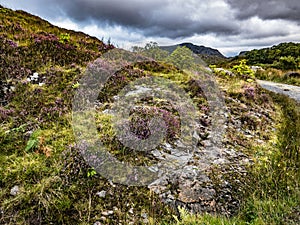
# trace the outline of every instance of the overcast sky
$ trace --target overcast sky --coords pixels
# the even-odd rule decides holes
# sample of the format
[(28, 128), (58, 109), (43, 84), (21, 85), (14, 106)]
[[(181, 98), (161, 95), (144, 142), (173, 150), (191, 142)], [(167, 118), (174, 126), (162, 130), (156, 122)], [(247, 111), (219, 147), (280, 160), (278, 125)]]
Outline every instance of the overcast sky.
[(198, 45), (203, 45), (219, 49), (225, 56), (233, 56), (244, 50), (269, 46), (283, 42), (300, 42), (300, 5), (299, 0), (0, 0), (0, 4), (6, 7), (14, 9), (21, 9), (43, 18), (54, 24), (65, 28), (82, 31), (105, 41), (111, 38), (112, 43), (119, 47), (127, 49), (134, 45), (142, 45), (150, 41), (154, 41), (161, 45), (171, 45), (186, 42), (191, 42)]

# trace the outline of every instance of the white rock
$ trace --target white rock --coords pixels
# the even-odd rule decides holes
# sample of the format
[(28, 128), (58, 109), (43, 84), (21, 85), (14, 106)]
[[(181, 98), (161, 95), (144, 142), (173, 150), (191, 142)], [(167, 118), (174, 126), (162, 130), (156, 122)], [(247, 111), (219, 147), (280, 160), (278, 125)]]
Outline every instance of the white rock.
[(102, 215), (105, 216), (113, 215), (115, 213), (111, 210), (106, 211), (102, 212)]
[(34, 78), (38, 78), (39, 76), (40, 75), (36, 72), (34, 73), (33, 73), (32, 77)]
[(19, 186), (15, 185), (17, 186), (15, 186), (11, 189), (10, 193), (12, 196), (16, 196), (19, 192)]
[(112, 187), (116, 187), (116, 185), (110, 180), (108, 180), (108, 181)]
[(134, 214), (133, 208), (130, 208), (128, 212), (131, 214)]
[(141, 213), (141, 217), (145, 219), (148, 219), (148, 217), (147, 213)]
[[(35, 72), (36, 73), (32, 73), (34, 74), (30, 76), (29, 81), (37, 81), (39, 77), (39, 74)], [(27, 80), (28, 80), (28, 79), (27, 78)]]
[(106, 194), (107, 192), (103, 190), (101, 191), (96, 193), (96, 195), (102, 198), (105, 198), (106, 196)]

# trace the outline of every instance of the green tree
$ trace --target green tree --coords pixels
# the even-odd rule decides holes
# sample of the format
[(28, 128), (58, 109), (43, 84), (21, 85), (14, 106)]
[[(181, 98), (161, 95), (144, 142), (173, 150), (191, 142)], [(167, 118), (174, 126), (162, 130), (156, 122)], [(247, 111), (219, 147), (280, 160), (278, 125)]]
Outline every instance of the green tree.
[(295, 59), (293, 58), (295, 57), (289, 56), (284, 56), (279, 58), (279, 65), (280, 69), (287, 70), (293, 69), (297, 69), (297, 67), (298, 67)]
[(134, 46), (132, 47), (132, 51), (143, 55), (150, 58), (154, 59), (158, 61), (165, 61), (169, 54), (169, 52), (161, 49), (156, 42), (149, 42), (151, 43), (147, 43), (144, 47)]
[(300, 68), (300, 56), (298, 56), (296, 60), (297, 66), (299, 70)]
[[(275, 45), (270, 48), (265, 48), (258, 50), (252, 50), (246, 53), (245, 56), (246, 58), (250, 64), (262, 64), (260, 63), (267, 64), (273, 64), (274, 66), (275, 67), (280, 68), (280, 58), (283, 57), (287, 57), (289, 56), (294, 57), (295, 60), (300, 54), (300, 43), (295, 43), (289, 42), (291, 43), (282, 43), (278, 45)], [(286, 60), (285, 58), (284, 61)]]

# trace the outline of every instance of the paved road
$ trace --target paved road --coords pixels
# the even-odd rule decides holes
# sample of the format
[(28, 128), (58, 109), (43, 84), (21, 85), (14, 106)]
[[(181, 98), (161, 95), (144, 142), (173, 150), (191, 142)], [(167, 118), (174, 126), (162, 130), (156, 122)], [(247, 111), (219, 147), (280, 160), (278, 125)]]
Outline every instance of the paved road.
[(300, 87), (298, 86), (296, 86), (284, 84), (272, 82), (269, 81), (257, 80), (258, 84), (265, 89), (277, 93), (281, 93), (285, 95), (287, 95), (291, 98), (295, 99), (296, 101), (300, 102)]

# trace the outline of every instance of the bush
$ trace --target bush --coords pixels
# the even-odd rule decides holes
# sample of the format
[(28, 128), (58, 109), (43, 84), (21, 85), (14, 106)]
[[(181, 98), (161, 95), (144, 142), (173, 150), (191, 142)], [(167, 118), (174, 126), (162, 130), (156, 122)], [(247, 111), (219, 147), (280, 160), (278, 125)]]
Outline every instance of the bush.
[(236, 65), (232, 67), (231, 71), (235, 74), (242, 77), (242, 78), (247, 79), (251, 79), (255, 78), (253, 70), (251, 70), (251, 69), (246, 63), (248, 62), (244, 59), (242, 60), (241, 60), (239, 65)]
[(286, 70), (290, 70), (297, 69), (297, 64), (295, 60), (292, 56), (283, 56), (285, 57), (280, 57), (279, 61), (277, 65), (280, 69)]

